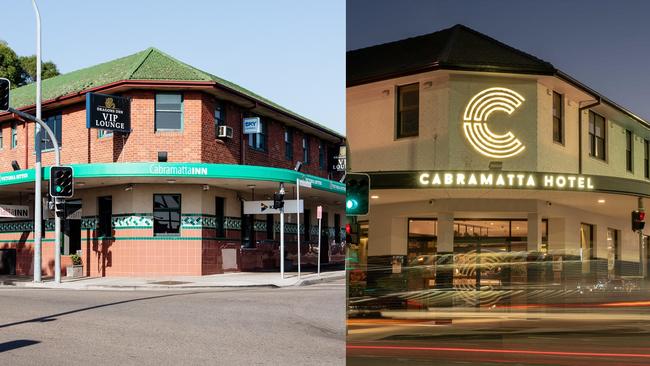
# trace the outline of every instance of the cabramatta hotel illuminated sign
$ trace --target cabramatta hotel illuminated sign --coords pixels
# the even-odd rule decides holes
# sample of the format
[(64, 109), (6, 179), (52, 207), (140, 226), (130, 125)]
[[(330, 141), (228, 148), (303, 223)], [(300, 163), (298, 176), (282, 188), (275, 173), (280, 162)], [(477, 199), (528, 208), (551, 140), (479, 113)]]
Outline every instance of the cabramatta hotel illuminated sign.
[(418, 183), (420, 187), (434, 187), (467, 188), (478, 187), (476, 188), (539, 189), (589, 191), (595, 189), (594, 183), (592, 177), (581, 175), (546, 173), (501, 172), (422, 172), (418, 174)]

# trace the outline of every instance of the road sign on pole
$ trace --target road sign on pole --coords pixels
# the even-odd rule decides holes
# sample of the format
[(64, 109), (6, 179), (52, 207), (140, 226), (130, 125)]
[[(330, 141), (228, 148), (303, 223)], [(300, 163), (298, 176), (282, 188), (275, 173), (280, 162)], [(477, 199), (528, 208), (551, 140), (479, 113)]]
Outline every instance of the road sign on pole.
[(273, 208), (274, 200), (263, 200), (261, 201), (244, 201), (244, 214), (280, 214), (281, 212), (286, 213), (302, 213), (304, 209), (304, 202), (301, 200), (299, 204), (297, 200), (284, 200), (284, 206), (281, 210), (280, 208), (276, 209)]

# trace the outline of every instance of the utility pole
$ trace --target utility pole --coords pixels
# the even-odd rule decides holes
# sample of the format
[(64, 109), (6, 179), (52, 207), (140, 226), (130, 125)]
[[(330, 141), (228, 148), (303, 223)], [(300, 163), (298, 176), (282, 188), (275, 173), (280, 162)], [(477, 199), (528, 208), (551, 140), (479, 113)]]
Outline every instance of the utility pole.
[[(35, 162), (34, 166), (35, 170), (34, 229), (34, 282), (42, 282), (42, 220), (43, 216), (42, 203), (42, 179), (40, 125), (38, 122), (35, 127)], [(41, 89), (41, 20), (39, 10), (35, 0), (31, 0), (36, 17), (36, 119), (41, 121), (41, 98), (42, 94)]]

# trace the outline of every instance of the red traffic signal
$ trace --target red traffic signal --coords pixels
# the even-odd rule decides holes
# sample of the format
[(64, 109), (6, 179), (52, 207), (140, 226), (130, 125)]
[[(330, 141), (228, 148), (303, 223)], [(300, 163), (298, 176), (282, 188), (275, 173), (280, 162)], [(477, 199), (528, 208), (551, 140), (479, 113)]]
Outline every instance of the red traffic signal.
[(636, 211), (632, 211), (632, 230), (635, 231), (640, 231), (644, 229), (645, 225), (645, 212), (640, 210), (634, 210)]

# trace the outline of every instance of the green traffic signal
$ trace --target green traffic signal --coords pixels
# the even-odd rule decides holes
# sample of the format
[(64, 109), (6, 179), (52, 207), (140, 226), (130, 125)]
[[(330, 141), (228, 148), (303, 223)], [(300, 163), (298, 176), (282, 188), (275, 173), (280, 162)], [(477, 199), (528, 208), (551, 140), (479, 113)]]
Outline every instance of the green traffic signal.
[(346, 176), (346, 215), (350, 216), (363, 215), (367, 215), (369, 202), (370, 180), (368, 174), (348, 173)]
[(69, 198), (74, 196), (74, 190), (73, 171), (71, 167), (61, 166), (53, 166), (50, 170), (50, 181), (49, 192), (52, 197)]

